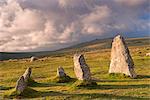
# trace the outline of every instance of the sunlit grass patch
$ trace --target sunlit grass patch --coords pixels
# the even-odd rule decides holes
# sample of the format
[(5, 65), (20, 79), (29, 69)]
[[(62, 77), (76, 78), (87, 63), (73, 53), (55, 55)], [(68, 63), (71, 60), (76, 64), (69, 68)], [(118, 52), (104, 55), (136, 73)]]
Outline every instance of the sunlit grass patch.
[[(28, 88), (33, 89), (34, 89), (34, 95), (30, 94), (27, 94), (30, 96), (25, 96), (21, 98), (41, 99), (64, 100), (64, 99), (69, 100), (89, 100), (93, 99), (97, 100), (102, 99), (109, 99), (130, 100), (137, 100), (146, 99), (150, 98), (150, 91), (149, 93), (150, 87), (150, 57), (144, 55), (150, 50), (150, 48), (148, 51), (146, 46), (141, 47), (130, 47), (131, 54), (134, 61), (136, 74), (138, 75), (136, 79), (124, 78), (116, 78), (116, 76), (110, 78), (108, 73), (110, 62), (110, 49), (106, 50), (101, 50), (99, 49), (95, 51), (86, 52), (85, 54), (86, 62), (90, 68), (91, 74), (93, 79), (97, 79), (96, 81), (97, 85), (93, 86), (90, 86), (80, 87), (83, 83), (78, 81), (79, 82), (70, 81), (72, 82), (58, 83), (47, 81), (50, 79), (54, 78), (58, 79), (55, 77), (57, 70), (58, 66), (63, 66), (67, 75), (68, 75), (72, 78), (76, 78), (75, 73), (74, 75), (73, 54), (67, 54), (52, 56), (45, 58), (42, 62), (42, 58), (37, 61), (31, 63), (27, 61), (27, 62), (21, 60), (15, 61), (4, 61), (0, 62), (0, 96), (1, 96), (7, 91), (11, 91), (6, 93), (8, 97), (9, 96), (8, 94), (13, 92), (11, 89), (14, 87), (19, 76), (23, 74), (25, 69), (28, 67), (32, 67), (32, 77), (36, 83), (34, 83)], [(71, 89), (69, 88), (73, 87), (76, 89)], [(76, 87), (78, 86), (81, 88)]]
[(36, 97), (40, 95), (40, 92), (37, 91), (32, 89), (33, 88), (26, 87), (28, 88), (24, 88), (26, 89), (21, 93), (15, 89), (15, 88), (7, 91), (3, 94), (3, 98), (11, 98), (9, 99), (16, 98), (32, 98)]

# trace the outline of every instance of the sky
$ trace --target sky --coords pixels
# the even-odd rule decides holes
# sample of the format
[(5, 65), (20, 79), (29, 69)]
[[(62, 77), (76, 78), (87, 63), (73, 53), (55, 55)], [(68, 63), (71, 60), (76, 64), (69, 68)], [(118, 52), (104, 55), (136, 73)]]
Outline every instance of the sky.
[(79, 43), (99, 38), (106, 38), (115, 36), (116, 34), (120, 34), (126, 37), (135, 37), (150, 36), (150, 5), (149, 7), (150, 1), (148, 0), (0, 0), (0, 52), (11, 52), (34, 51), (43, 51), (54, 50), (70, 46)]

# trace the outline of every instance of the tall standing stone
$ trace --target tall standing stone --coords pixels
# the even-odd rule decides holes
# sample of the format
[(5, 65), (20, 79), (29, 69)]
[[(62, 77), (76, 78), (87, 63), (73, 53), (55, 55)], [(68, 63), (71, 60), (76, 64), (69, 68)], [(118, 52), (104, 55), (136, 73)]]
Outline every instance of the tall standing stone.
[(17, 81), (16, 87), (15, 88), (18, 93), (22, 93), (25, 89), (27, 86), (26, 82), (25, 81), (23, 76), (21, 76)]
[(130, 55), (129, 50), (125, 42), (124, 38), (119, 35), (115, 37), (112, 44), (111, 55), (111, 61), (110, 66), (109, 73), (122, 73), (131, 77), (134, 78), (136, 77), (136, 75), (134, 71), (134, 63), (131, 56)]
[(23, 75), (25, 82), (29, 82), (28, 81), (31, 77), (30, 78), (32, 70), (30, 67), (28, 67)]
[(57, 68), (57, 76), (60, 77), (65, 77), (66, 75), (66, 74), (63, 68), (62, 67), (58, 67), (60, 68)]
[(91, 80), (91, 75), (90, 70), (87, 64), (86, 63), (86, 62), (83, 55), (79, 54), (75, 54), (74, 57), (74, 70), (75, 74), (79, 81), (80, 80)]

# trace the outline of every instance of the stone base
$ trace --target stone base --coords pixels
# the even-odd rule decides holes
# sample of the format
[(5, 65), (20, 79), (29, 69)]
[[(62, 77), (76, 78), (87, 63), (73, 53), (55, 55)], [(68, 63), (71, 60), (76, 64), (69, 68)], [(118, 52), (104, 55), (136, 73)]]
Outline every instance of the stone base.
[(132, 78), (130, 76), (122, 73), (110, 73), (109, 76), (109, 78), (114, 79), (121, 79)]
[(85, 81), (77, 80), (72, 86), (72, 88), (79, 88), (88, 87), (97, 86), (97, 83), (91, 80), (92, 81), (87, 81), (83, 80)]
[(68, 77), (70, 76), (59, 77), (57, 76), (55, 77), (51, 79), (50, 78), (50, 82), (59, 83), (64, 83), (73, 81), (73, 78)]

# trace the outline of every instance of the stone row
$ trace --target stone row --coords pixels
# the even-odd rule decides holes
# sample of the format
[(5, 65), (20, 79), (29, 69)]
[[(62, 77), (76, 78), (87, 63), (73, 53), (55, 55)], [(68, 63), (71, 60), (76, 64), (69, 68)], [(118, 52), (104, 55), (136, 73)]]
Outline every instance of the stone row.
[(30, 75), (31, 77), (31, 73), (32, 71), (30, 67), (28, 68), (27, 68), (25, 72), (17, 81), (16, 87), (15, 88), (17, 92), (21, 94), (26, 88), (28, 86), (30, 78), (31, 78)]
[[(136, 76), (134, 69), (134, 63), (131, 56), (128, 48), (123, 37), (119, 35), (113, 39), (111, 53), (111, 61), (109, 71), (109, 73), (122, 73), (131, 77), (131, 78), (135, 78)], [(91, 74), (89, 66), (87, 65), (85, 60), (84, 55), (80, 54), (75, 54), (73, 59), (74, 63), (74, 71), (76, 76), (78, 80), (86, 81), (90, 81), (91, 79)], [(17, 82), (16, 89), (18, 91), (23, 92), (23, 91), (27, 86), (27, 84), (31, 74), (31, 68), (28, 68), (23, 75), (24, 76), (21, 76)], [(63, 77), (67, 76), (63, 68), (61, 67), (60, 66), (57, 70), (57, 76), (59, 77)], [(33, 61), (33, 58), (32, 59)]]

